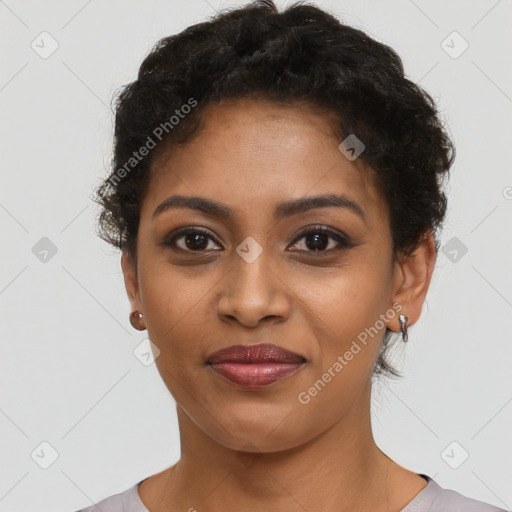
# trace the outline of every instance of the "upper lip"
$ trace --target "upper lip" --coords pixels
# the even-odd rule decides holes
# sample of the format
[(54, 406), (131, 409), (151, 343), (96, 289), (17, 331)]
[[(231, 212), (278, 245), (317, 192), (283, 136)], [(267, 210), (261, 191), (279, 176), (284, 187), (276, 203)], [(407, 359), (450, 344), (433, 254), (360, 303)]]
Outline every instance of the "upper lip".
[(208, 357), (207, 363), (211, 364), (230, 363), (266, 363), (270, 362), (281, 363), (302, 363), (306, 361), (304, 357), (296, 353), (273, 344), (265, 343), (260, 343), (251, 345), (235, 345), (216, 351)]

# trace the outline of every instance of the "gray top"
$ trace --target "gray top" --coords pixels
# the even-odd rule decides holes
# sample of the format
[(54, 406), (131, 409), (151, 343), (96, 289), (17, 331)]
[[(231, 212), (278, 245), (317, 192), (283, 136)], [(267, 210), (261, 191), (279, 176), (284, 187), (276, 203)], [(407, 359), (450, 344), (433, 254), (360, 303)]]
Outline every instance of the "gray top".
[[(403, 508), (399, 512), (508, 512), (502, 509), (464, 496), (455, 491), (441, 488), (432, 478), (423, 474), (421, 476), (426, 479), (428, 483), (426, 487), (421, 491)], [(137, 491), (138, 487), (144, 480), (142, 480), (125, 491), (106, 498), (95, 505), (82, 509), (76, 512), (150, 512), (141, 501)]]

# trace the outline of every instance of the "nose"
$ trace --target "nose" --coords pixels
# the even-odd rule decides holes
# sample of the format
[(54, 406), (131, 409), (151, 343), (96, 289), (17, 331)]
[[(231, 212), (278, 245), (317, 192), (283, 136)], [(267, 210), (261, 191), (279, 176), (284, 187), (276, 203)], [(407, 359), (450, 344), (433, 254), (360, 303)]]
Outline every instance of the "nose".
[(265, 250), (256, 260), (249, 263), (236, 254), (234, 265), (223, 281), (223, 287), (217, 305), (218, 317), (225, 322), (236, 322), (246, 327), (256, 327), (261, 321), (278, 322), (284, 321), (290, 316), (290, 299), (291, 293), (282, 276), (278, 275), (278, 271), (270, 267), (269, 263), (264, 256)]

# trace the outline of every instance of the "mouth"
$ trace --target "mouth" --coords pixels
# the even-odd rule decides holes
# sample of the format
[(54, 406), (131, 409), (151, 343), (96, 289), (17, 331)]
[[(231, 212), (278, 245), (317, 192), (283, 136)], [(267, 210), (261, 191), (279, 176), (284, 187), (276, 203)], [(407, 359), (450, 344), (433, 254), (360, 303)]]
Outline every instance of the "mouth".
[(206, 363), (216, 374), (239, 386), (250, 389), (263, 387), (290, 376), (297, 372), (307, 361), (303, 356), (272, 344), (261, 343), (256, 345), (236, 345), (218, 351), (210, 355)]

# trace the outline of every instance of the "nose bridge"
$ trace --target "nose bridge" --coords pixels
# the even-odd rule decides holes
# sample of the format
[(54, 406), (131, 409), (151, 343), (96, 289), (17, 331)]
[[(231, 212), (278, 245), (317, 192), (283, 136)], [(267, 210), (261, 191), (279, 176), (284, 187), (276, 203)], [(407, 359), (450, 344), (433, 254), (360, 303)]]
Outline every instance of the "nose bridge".
[(288, 301), (282, 284), (276, 274), (276, 270), (272, 269), (271, 251), (268, 247), (264, 248), (255, 240), (248, 237), (238, 246), (233, 254), (233, 266), (227, 277), (227, 285), (218, 305), (218, 314), (236, 318), (242, 323), (249, 325), (256, 325), (260, 319), (269, 316), (286, 316), (288, 311)]
[(234, 284), (242, 293), (267, 294), (272, 290), (268, 289), (273, 286), (271, 277), (272, 273), (269, 267), (270, 263), (269, 260), (270, 250), (261, 246), (250, 240), (242, 242), (237, 248), (234, 256), (235, 267), (234, 271), (235, 275)]

